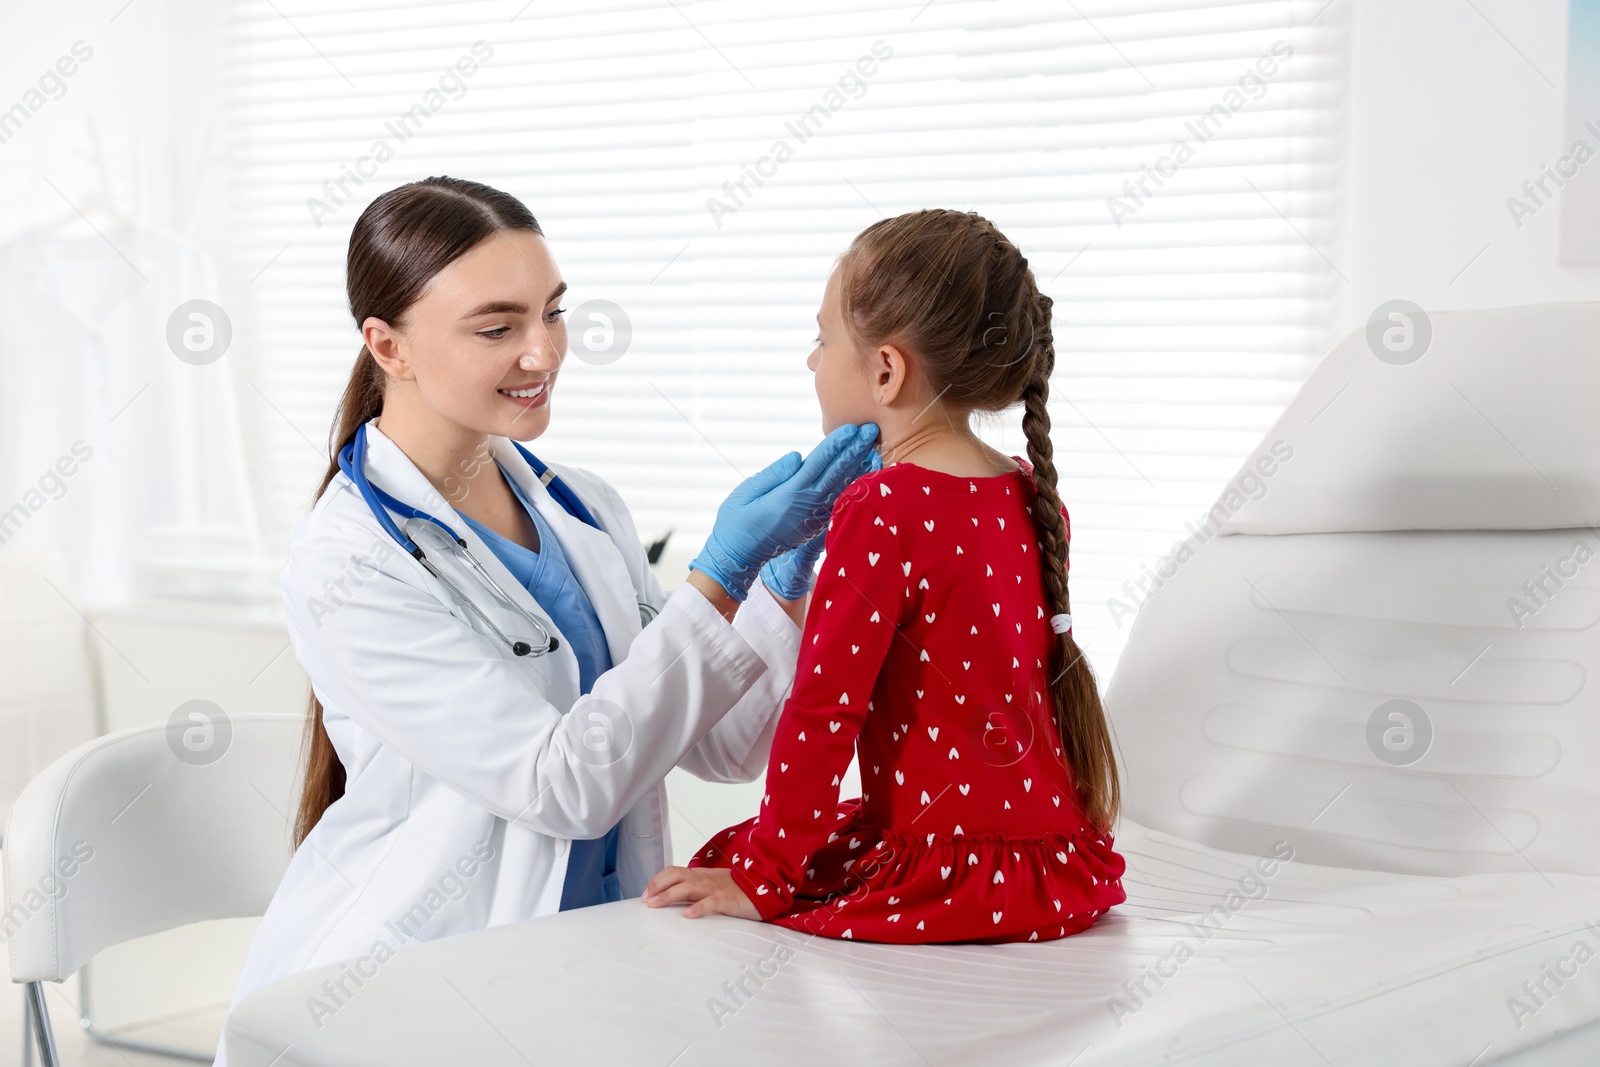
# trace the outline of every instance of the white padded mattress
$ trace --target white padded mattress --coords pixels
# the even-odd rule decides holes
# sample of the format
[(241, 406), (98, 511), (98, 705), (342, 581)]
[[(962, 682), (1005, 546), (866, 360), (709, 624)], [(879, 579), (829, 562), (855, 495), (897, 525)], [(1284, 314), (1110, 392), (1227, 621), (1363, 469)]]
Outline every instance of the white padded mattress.
[[(1102, 1064), (1483, 1065), (1600, 1017), (1600, 878), (1535, 872), (1443, 878), (1283, 863), (1261, 875), (1255, 858), (1191, 844), (1125, 823), (1117, 844), (1128, 860), (1128, 901), (1078, 937), (1038, 945), (900, 947), (828, 940), (733, 919), (690, 920), (630, 900), (405, 949), (334, 1006), (321, 987), (341, 969), (327, 968), (263, 988), (239, 1006), (227, 1028), (234, 1066), (585, 1063), (650, 1065), (1017, 1064), (1086, 1067)], [(773, 976), (745, 983), (748, 998), (725, 989), (758, 964)], [(337, 1009), (313, 1019), (311, 997)]]

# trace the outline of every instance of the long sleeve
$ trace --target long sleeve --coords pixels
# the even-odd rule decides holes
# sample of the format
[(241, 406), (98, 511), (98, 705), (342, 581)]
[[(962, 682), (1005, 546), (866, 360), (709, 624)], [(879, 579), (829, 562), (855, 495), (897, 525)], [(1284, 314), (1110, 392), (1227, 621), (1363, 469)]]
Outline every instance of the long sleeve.
[[(638, 803), (767, 670), (764, 662), (696, 589), (682, 587), (633, 641), (626, 658), (598, 678), (591, 692), (564, 709), (549, 703), (538, 675), (549, 667), (505, 655), (447, 604), (444, 588), (432, 592), (421, 566), (401, 551), (380, 559), (355, 593), (329, 611), (317, 598), (332, 580), (348, 580), (348, 559), (367, 560), (382, 534), (370, 525), (323, 519), (305, 540), (294, 543), (282, 576), (290, 642), (330, 716), (347, 717), (422, 773), (444, 783), (495, 815), (547, 835), (581, 840), (602, 835)], [(615, 759), (594, 759), (585, 737), (593, 713), (629, 724), (631, 743)]]
[(788, 911), (808, 860), (827, 842), (836, 814), (840, 782), (849, 765), (881, 669), (895, 635), (904, 600), (907, 568), (902, 560), (894, 530), (872, 504), (874, 479), (861, 479), (835, 504), (801, 642), (793, 692), (779, 717), (767, 771), (765, 795), (746, 842), (729, 844), (742, 856), (731, 865), (734, 878), (766, 919)]
[[(763, 773), (780, 711), (792, 683), (802, 631), (759, 581), (733, 619), (732, 628), (765, 662), (767, 670), (745, 690), (734, 705), (679, 762), (678, 766), (705, 781), (723, 783), (755, 781)], [(622, 543), (638, 546), (639, 597), (660, 611), (669, 599), (649, 564), (646, 551), (625, 501), (609, 483), (583, 468), (561, 466), (561, 477), (578, 484), (582, 497), (603, 500), (616, 527), (613, 532)]]
[(802, 632), (759, 580), (733, 619), (733, 628), (764, 660), (768, 668), (708, 734), (677, 765), (705, 781), (722, 783), (755, 781), (764, 772), (779, 715), (793, 681)]

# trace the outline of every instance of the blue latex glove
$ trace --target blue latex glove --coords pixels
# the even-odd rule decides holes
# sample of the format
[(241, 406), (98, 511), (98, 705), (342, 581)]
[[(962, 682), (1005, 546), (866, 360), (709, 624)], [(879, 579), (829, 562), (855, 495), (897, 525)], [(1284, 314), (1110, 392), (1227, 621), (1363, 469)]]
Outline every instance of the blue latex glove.
[[(772, 559), (761, 568), (760, 575), (762, 581), (773, 594), (787, 600), (798, 600), (809, 591), (814, 575), (814, 568), (823, 551), (827, 531), (825, 523), (822, 530), (810, 540)], [(876, 451), (870, 451), (854, 476), (881, 469), (881, 459)]]
[(772, 559), (761, 568), (760, 575), (763, 584), (776, 596), (786, 600), (796, 600), (804, 596), (809, 590), (813, 579), (815, 566), (823, 551), (826, 534), (826, 530), (811, 540)]
[(878, 434), (875, 424), (844, 424), (833, 431), (802, 460), (797, 451), (789, 453), (735, 487), (719, 508), (710, 537), (691, 566), (714, 580), (739, 602), (745, 600), (761, 566), (768, 560), (810, 540), (826, 528), (827, 519), (838, 494), (856, 478)]

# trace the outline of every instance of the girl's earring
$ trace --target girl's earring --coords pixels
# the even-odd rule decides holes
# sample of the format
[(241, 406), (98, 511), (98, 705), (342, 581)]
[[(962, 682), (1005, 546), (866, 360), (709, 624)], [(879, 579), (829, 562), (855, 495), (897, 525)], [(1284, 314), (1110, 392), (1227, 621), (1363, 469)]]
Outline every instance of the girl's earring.
[(876, 403), (883, 403), (883, 397), (881, 393), (876, 396)]

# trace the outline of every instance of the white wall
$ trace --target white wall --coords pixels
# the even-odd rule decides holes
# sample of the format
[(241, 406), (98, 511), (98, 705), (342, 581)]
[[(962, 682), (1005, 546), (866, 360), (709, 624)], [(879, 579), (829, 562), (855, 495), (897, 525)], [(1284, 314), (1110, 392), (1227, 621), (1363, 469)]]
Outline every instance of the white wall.
[(1334, 0), (1353, 5), (1347, 189), (1347, 223), (1341, 269), (1349, 279), (1340, 335), (1361, 326), (1381, 302), (1404, 297), (1431, 311), (1600, 298), (1600, 269), (1562, 267), (1558, 262), (1559, 198), (1516, 227), (1505, 201), (1565, 151), (1566, 0)]

